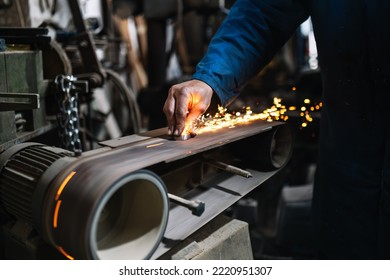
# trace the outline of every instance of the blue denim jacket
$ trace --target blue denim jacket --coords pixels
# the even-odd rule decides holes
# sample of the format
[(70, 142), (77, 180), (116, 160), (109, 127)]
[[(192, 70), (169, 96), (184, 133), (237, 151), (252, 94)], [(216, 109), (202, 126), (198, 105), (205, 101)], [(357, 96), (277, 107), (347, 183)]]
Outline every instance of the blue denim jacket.
[(316, 39), (323, 84), (323, 101), (324, 105), (321, 115), (320, 150), (314, 194), (314, 219), (317, 230), (315, 238), (319, 243), (321, 258), (390, 258), (390, 116), (389, 112), (390, 100), (390, 1), (386, 0), (238, 0), (232, 8), (228, 16), (210, 43), (207, 53), (197, 66), (193, 78), (204, 81), (212, 87), (224, 105), (232, 101), (239, 93), (241, 88), (268, 63), (274, 54), (288, 39), (300, 24), (310, 16), (312, 20)]
[(233, 6), (226, 21), (221, 26), (209, 45), (207, 53), (197, 66), (196, 72), (192, 77), (203, 81), (212, 87), (219, 97), (223, 105), (229, 104), (239, 93), (241, 88), (271, 60), (275, 52), (289, 39), (300, 23), (302, 23), (308, 16), (308, 10), (303, 1), (283, 0), (245, 1), (238, 0)]

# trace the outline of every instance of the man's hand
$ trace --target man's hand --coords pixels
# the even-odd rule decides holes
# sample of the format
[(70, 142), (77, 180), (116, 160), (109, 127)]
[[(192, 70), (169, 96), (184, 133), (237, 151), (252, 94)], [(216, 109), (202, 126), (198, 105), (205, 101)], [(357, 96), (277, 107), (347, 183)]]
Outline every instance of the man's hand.
[(169, 90), (168, 96), (164, 105), (163, 110), (167, 118), (168, 126), (168, 134), (171, 135), (180, 136), (185, 128), (186, 123), (190, 125), (202, 114), (207, 110), (211, 102), (213, 90), (209, 85), (199, 80), (191, 80), (179, 84), (173, 85)]

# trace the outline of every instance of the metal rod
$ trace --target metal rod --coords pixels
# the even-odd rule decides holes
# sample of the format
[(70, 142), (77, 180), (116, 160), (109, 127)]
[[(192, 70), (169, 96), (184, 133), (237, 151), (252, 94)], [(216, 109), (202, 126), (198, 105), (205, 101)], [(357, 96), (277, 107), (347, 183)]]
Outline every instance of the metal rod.
[(201, 216), (205, 209), (205, 203), (200, 201), (191, 201), (175, 195), (168, 193), (168, 198), (175, 203), (179, 205), (187, 208), (192, 211), (192, 214), (197, 216)]
[(247, 178), (252, 177), (252, 174), (248, 171), (242, 169), (238, 167), (221, 162), (208, 159), (207, 159), (204, 161), (208, 164), (225, 171), (238, 175), (242, 176)]

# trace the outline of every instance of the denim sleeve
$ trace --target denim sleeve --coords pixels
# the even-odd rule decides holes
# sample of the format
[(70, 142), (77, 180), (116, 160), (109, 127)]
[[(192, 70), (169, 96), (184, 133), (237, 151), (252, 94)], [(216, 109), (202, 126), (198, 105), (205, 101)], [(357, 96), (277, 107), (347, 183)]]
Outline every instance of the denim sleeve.
[(203, 81), (212, 87), (214, 91), (218, 96), (222, 104), (226, 106), (238, 96), (240, 89), (264, 67), (272, 58), (275, 53), (292, 35), (301, 22), (307, 19), (308, 15), (308, 0), (237, 0), (230, 10), (229, 14), (226, 18), (209, 44), (207, 52), (197, 66), (193, 78)]

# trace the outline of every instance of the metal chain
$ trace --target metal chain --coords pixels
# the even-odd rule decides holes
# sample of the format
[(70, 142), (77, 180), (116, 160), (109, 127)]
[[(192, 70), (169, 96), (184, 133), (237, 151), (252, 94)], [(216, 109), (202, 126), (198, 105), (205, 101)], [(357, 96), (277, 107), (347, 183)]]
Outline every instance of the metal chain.
[(78, 79), (74, 76), (62, 75), (58, 75), (55, 79), (55, 84), (57, 85), (58, 93), (56, 96), (59, 110), (57, 117), (59, 135), (61, 142), (63, 148), (73, 152), (77, 155), (80, 155), (82, 150), (81, 147), (81, 143), (79, 135), (79, 124), (78, 101), (78, 94), (75, 90), (74, 82)]

